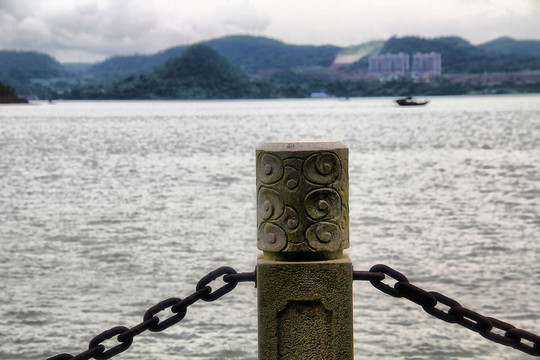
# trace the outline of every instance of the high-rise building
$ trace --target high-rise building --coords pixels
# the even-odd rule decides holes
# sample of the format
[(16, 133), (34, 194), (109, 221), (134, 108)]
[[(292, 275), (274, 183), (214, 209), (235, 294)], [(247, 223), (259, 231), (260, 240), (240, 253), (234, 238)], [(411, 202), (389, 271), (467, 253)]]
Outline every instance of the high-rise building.
[(407, 75), (409, 71), (409, 55), (404, 53), (400, 53), (398, 54), (392, 54), (376, 55), (370, 56), (369, 61), (369, 73), (382, 78), (393, 78), (401, 76)]
[(398, 54), (393, 54), (389, 53), (381, 55), (374, 55), (369, 57), (369, 73), (382, 79), (390, 79), (410, 75), (414, 77), (435, 76), (441, 76), (442, 67), (441, 54), (433, 52), (429, 53), (417, 53), (413, 56), (412, 67), (411, 71), (409, 71), (409, 55), (402, 52)]
[(413, 55), (412, 72), (412, 77), (421, 77), (426, 75), (431, 76), (441, 76), (442, 65), (441, 54), (433, 52), (430, 53), (417, 53)]

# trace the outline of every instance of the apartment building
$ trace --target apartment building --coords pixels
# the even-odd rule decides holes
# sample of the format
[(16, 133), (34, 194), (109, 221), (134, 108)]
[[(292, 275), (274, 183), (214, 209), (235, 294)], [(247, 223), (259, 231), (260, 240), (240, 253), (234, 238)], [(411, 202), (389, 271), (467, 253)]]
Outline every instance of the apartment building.
[(441, 54), (433, 52), (429, 53), (417, 53), (413, 55), (412, 70), (411, 75), (414, 77), (435, 76), (441, 76), (442, 64)]
[(410, 60), (409, 55), (401, 52), (397, 54), (386, 54), (369, 56), (369, 74), (376, 76), (382, 79), (391, 79), (404, 76), (420, 77), (433, 76), (437, 76), (441, 75), (442, 67), (441, 54), (433, 52), (429, 53), (418, 53), (414, 54), (412, 64), (412, 69), (409, 68)]
[(397, 54), (390, 54), (376, 55), (370, 56), (369, 61), (369, 73), (382, 78), (394, 78), (407, 75), (409, 71), (409, 55), (404, 53)]

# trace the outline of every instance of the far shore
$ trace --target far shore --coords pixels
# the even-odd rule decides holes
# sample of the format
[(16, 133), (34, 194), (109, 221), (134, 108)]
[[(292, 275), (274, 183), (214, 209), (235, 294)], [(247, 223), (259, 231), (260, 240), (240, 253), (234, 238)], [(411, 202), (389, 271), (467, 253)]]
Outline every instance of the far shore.
[(0, 97), (0, 104), (27, 104), (29, 103), (28, 99), (21, 97)]

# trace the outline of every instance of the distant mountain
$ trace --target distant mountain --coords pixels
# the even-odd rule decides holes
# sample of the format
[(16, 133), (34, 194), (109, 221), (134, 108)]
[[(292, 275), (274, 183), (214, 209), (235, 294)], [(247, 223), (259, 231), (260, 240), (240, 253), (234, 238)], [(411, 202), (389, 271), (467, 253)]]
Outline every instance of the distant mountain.
[(46, 98), (50, 92), (49, 85), (42, 86), (46, 83), (53, 81), (52, 79), (63, 78), (70, 76), (69, 72), (60, 63), (50, 56), (41, 53), (24, 51), (5, 51), (0, 51), (0, 81), (16, 89), (16, 93), (27, 95), (31, 94)]
[(262, 70), (269, 69), (286, 69), (298, 67), (323, 66), (329, 66), (334, 60), (337, 54), (342, 48), (330, 45), (324, 46), (312, 46), (290, 45), (277, 40), (262, 37), (242, 36), (230, 36), (222, 38), (203, 42), (227, 58), (232, 63), (236, 65), (249, 74), (254, 74)]
[(109, 81), (117, 79), (133, 73), (151, 73), (157, 66), (161, 66), (170, 58), (180, 55), (188, 46), (179, 46), (165, 50), (152, 55), (141, 55), (115, 56), (93, 65), (86, 69), (83, 74), (87, 76), (91, 76), (101, 81)]
[(71, 98), (118, 99), (223, 99), (252, 97), (251, 80), (245, 73), (207, 45), (198, 44), (187, 48), (181, 55), (168, 59), (163, 67), (158, 67), (152, 72), (145, 74), (131, 75), (115, 82), (108, 86), (104, 87), (89, 86), (77, 89), (71, 93)]
[[(266, 69), (285, 69), (297, 67), (318, 66), (329, 66), (341, 48), (336, 46), (307, 46), (289, 45), (279, 41), (262, 37), (242, 36), (230, 36), (199, 43), (209, 46), (225, 57), (233, 64), (239, 67), (249, 74), (255, 74)], [(152, 55), (115, 56), (90, 67), (84, 74), (101, 79), (115, 79), (133, 73), (149, 73), (157, 66), (163, 65), (169, 58), (180, 55), (188, 46), (177, 46)]]
[[(391, 37), (380, 50), (380, 54), (405, 52), (412, 56), (415, 52), (439, 52), (442, 57), (443, 73), (470, 73), (531, 71), (540, 70), (540, 57), (535, 54), (536, 46), (540, 46), (540, 41), (534, 41), (528, 44), (534, 51), (528, 52), (525, 45), (520, 42), (501, 40), (479, 46), (475, 46), (460, 37), (444, 37), (429, 39), (414, 37)], [(515, 49), (521, 49), (517, 53)]]
[(213, 49), (206, 45), (199, 44), (188, 48), (180, 56), (169, 59), (163, 68), (159, 68), (156, 73), (163, 82), (164, 87), (158, 95), (185, 98), (241, 98), (249, 96), (249, 86), (250, 78), (237, 67), (232, 64), (223, 56)]
[(416, 37), (405, 37), (401, 38), (393, 37), (385, 43), (380, 52), (381, 54), (402, 52), (407, 53), (412, 57), (414, 53), (420, 52), (423, 53), (435, 52), (440, 53), (443, 60), (443, 72), (448, 73), (454, 73), (483, 72), (486, 66), (491, 60), (487, 52), (474, 46), (462, 38), (456, 37), (443, 37), (432, 39), (427, 39)]
[(0, 50), (0, 79), (8, 83), (18, 84), (35, 78), (46, 79), (65, 76), (67, 75), (67, 71), (60, 63), (50, 56), (41, 53), (22, 51), (12, 51)]
[(492, 52), (497, 52), (501, 53), (522, 55), (529, 56), (540, 56), (540, 41), (534, 40), (517, 40), (507, 37), (502, 37), (480, 45), (478, 47), (485, 50)]
[[(277, 40), (262, 37), (244, 36), (229, 36), (198, 43), (211, 49), (248, 75), (268, 80), (282, 89), (287, 88), (287, 94), (296, 94), (300, 96), (315, 86), (321, 86), (320, 80), (337, 81), (347, 80), (358, 81), (366, 78), (369, 56), (373, 54), (395, 53), (404, 52), (412, 56), (417, 52), (441, 52), (443, 74), (466, 75), (498, 73), (528, 73), (540, 71), (540, 41), (501, 38), (476, 46), (459, 37), (444, 37), (429, 39), (411, 36), (371, 42), (345, 48), (330, 45), (322, 46), (304, 46), (287, 44)], [(142, 80), (137, 86), (146, 86), (142, 75), (156, 80), (156, 69), (162, 68), (170, 59), (183, 55), (189, 47), (185, 45), (174, 47), (149, 55), (116, 56), (95, 64), (79, 63), (61, 64), (50, 56), (34, 52), (0, 51), (0, 81), (15, 88), (18, 93), (46, 98), (58, 95), (75, 88), (83, 88), (87, 85), (95, 85), (95, 89), (106, 89), (110, 84), (122, 82), (127, 78)], [(271, 90), (258, 82), (261, 97)], [(526, 82), (534, 82), (532, 75), (524, 78)], [(305, 86), (295, 87), (301, 81)], [(100, 97), (99, 92), (91, 96)], [(310, 79), (317, 80), (313, 84)]]

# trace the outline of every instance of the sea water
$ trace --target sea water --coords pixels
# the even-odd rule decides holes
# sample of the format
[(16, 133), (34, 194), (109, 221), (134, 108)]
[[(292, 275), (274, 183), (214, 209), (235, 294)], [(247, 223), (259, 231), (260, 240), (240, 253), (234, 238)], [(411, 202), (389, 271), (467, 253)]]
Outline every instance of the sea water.
[[(366, 270), (376, 263), (389, 264), (425, 290), (441, 292), (483, 315), (495, 317), (539, 335), (540, 326), (540, 96), (435, 97), (427, 107), (400, 108), (390, 98), (240, 101), (102, 102), (64, 102), (0, 107), (0, 358), (4, 360), (44, 359), (59, 353), (79, 354), (94, 336), (117, 325), (130, 327), (140, 323), (146, 310), (163, 299), (190, 295), (201, 277), (217, 267), (228, 265), (240, 272), (253, 271), (256, 263), (255, 148), (266, 141), (340, 141), (350, 147), (350, 219), (351, 247), (347, 250), (356, 270)], [(366, 282), (354, 283), (355, 359), (526, 359), (527, 355), (487, 340), (465, 328), (433, 318), (414, 303), (383, 294)], [(257, 359), (256, 289), (247, 282), (214, 303), (198, 302), (189, 308), (185, 320), (161, 333), (146, 332), (136, 337), (130, 349), (114, 358), (130, 360)]]

